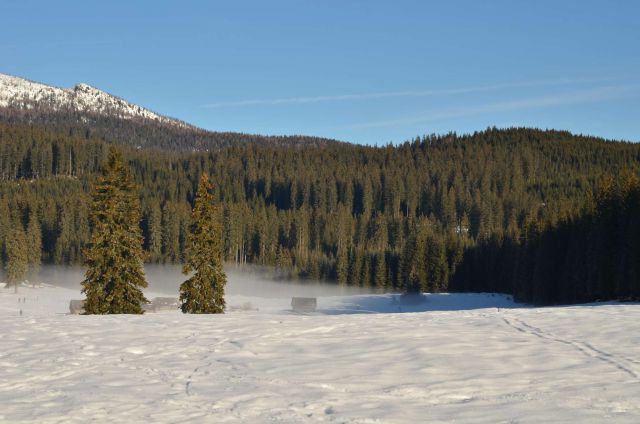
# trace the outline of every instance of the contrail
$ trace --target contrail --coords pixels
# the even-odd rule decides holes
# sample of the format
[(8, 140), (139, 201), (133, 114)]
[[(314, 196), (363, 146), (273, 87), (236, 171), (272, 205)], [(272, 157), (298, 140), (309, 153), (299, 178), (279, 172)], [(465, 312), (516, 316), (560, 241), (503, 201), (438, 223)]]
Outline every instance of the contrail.
[(450, 95), (492, 91), (513, 88), (518, 88), (542, 86), (553, 86), (595, 82), (602, 82), (608, 80), (604, 78), (584, 78), (582, 79), (569, 79), (514, 82), (470, 87), (438, 89), (383, 92), (352, 94), (296, 97), (265, 99), (254, 99), (235, 101), (211, 103), (202, 106), (206, 108), (238, 107), (272, 105), (303, 104), (326, 102), (358, 100), (391, 98), (400, 97), (425, 97), (443, 95)]
[(509, 101), (489, 103), (473, 106), (446, 109), (428, 113), (418, 116), (388, 120), (367, 122), (344, 126), (335, 127), (332, 129), (354, 129), (371, 128), (439, 121), (453, 118), (457, 118), (495, 112), (504, 112), (516, 110), (574, 104), (591, 103), (612, 99), (635, 97), (640, 96), (640, 84), (630, 84), (628, 85), (606, 86), (547, 96), (535, 97)]

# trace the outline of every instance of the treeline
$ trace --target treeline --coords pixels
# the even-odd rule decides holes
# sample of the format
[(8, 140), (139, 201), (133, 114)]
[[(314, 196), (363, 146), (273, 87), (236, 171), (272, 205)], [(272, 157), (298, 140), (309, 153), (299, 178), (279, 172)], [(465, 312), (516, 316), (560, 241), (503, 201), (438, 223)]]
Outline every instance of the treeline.
[[(516, 128), (499, 130), (493, 129), (467, 135), (424, 136), (397, 146), (369, 147), (334, 142), (293, 149), (278, 144), (258, 143), (237, 144), (209, 152), (177, 152), (123, 147), (123, 153), (138, 185), (142, 210), (142, 229), (147, 262), (182, 262), (199, 176), (210, 175), (216, 204), (220, 204), (224, 259), (237, 264), (252, 263), (275, 266), (289, 275), (389, 290), (415, 289), (441, 291), (466, 287), (455, 278), (461, 266), (468, 267), (467, 258), (476, 246), (485, 246), (495, 239), (521, 241), (530, 231), (531, 221), (553, 226), (575, 216), (588, 192), (595, 192), (603, 178), (625, 169), (637, 173), (640, 168), (640, 145), (573, 135), (567, 132)], [(89, 238), (88, 193), (110, 146), (100, 138), (35, 126), (0, 124), (0, 241), (5, 239), (9, 229), (19, 224), (26, 229), (31, 215), (36, 217), (42, 231), (42, 260), (53, 263), (81, 263), (82, 250)], [(3, 261), (7, 259), (5, 242), (0, 244)], [(495, 290), (503, 289), (496, 281)]]
[(577, 214), (554, 224), (545, 225), (536, 219), (527, 222), (520, 238), (496, 235), (467, 250), (452, 283), (452, 289), (464, 291), (496, 291), (513, 293), (516, 300), (538, 304), (570, 303), (617, 299), (624, 300), (640, 300), (640, 181), (637, 175), (628, 173), (616, 179), (610, 178), (605, 179), (596, 196), (588, 196), (583, 206)]

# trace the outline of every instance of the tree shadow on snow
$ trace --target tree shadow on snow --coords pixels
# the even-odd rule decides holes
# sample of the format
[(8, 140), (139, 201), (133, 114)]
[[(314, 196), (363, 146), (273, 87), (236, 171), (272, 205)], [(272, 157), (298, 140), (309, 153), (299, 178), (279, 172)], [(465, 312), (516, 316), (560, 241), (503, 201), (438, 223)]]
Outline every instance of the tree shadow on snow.
[(318, 313), (330, 315), (380, 313), (408, 313), (432, 311), (458, 311), (488, 308), (517, 308), (526, 307), (527, 305), (515, 303), (509, 295), (490, 293), (456, 293), (446, 294), (428, 294), (407, 296), (398, 294), (372, 295), (359, 295), (333, 299), (327, 298), (328, 305), (319, 304)]

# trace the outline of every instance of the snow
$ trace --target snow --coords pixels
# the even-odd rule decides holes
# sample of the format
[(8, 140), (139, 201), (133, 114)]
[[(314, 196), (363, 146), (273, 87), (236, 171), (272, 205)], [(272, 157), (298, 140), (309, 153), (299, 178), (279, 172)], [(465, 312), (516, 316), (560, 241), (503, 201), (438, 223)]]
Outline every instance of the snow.
[(36, 106), (47, 106), (55, 110), (65, 110), (70, 109), (78, 112), (116, 116), (126, 119), (139, 118), (155, 120), (180, 126), (187, 126), (180, 121), (165, 117), (138, 106), (86, 84), (81, 83), (70, 89), (63, 89), (0, 73), (0, 107), (12, 107), (22, 109), (32, 109)]
[(290, 296), (259, 297), (232, 293), (227, 298), (230, 307), (250, 302), (257, 310), (236, 309), (224, 315), (184, 315), (175, 310), (138, 316), (67, 316), (69, 299), (81, 297), (76, 289), (47, 286), (39, 288), (21, 287), (17, 295), (8, 288), (0, 288), (0, 422), (173, 422), (388, 423), (443, 422), (640, 422), (640, 336), (637, 331), (640, 314), (640, 305), (615, 303), (546, 308), (520, 307), (505, 296), (488, 294), (427, 295), (424, 303), (405, 304), (399, 296), (367, 294), (318, 297), (318, 313), (300, 316), (290, 312)]

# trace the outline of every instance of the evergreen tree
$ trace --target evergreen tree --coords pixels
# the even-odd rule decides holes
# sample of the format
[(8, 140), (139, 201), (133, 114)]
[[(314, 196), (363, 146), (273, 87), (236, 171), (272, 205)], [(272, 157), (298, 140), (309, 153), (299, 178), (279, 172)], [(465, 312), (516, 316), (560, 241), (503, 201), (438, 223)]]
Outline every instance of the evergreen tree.
[(4, 259), (6, 256), (6, 241), (10, 232), (12, 227), (11, 222), (11, 216), (10, 211), (6, 197), (0, 197), (0, 259)]
[(139, 202), (131, 176), (120, 154), (115, 148), (111, 148), (103, 172), (92, 193), (93, 205), (91, 216), (94, 226), (90, 244), (85, 252), (87, 269), (82, 291), (86, 295), (85, 310), (87, 314), (143, 313), (142, 304), (148, 302), (141, 289), (147, 286), (143, 269), (143, 239), (140, 225), (141, 215)]
[(186, 262), (183, 268), (183, 273), (187, 275), (193, 272), (193, 276), (180, 285), (180, 297), (182, 313), (223, 313), (225, 308), (224, 290), (226, 283), (226, 276), (223, 269), (223, 250), (222, 227), (218, 220), (208, 177), (204, 174), (200, 180), (192, 214), (192, 222), (187, 239), (186, 256)]
[(173, 202), (166, 202), (163, 207), (161, 215), (162, 229), (161, 237), (162, 245), (162, 252), (164, 256), (164, 259), (170, 262), (174, 262), (180, 259), (180, 223), (176, 206)]
[(28, 273), (32, 281), (35, 281), (39, 273), (41, 265), (42, 255), (42, 233), (40, 224), (35, 209), (30, 215), (26, 236), (28, 241), (28, 265), (29, 269)]
[(424, 255), (424, 290), (431, 292), (439, 292), (444, 290), (446, 286), (448, 266), (446, 258), (446, 254), (443, 243), (437, 237), (432, 234), (428, 233), (425, 238), (423, 246), (424, 250), (422, 254)]
[(375, 256), (375, 285), (378, 290), (382, 291), (386, 288), (387, 284), (387, 270), (385, 262), (385, 257), (383, 253), (377, 253)]
[(365, 287), (371, 287), (371, 259), (369, 254), (364, 254), (361, 266), (360, 277), (360, 286)]
[(147, 208), (145, 216), (145, 247), (149, 255), (150, 261), (155, 262), (160, 260), (162, 253), (162, 213), (159, 205), (155, 203)]
[(349, 281), (349, 257), (347, 249), (344, 247), (338, 250), (337, 265), (337, 271), (338, 283), (342, 286), (348, 285)]
[(72, 211), (68, 201), (58, 206), (57, 228), (58, 226), (57, 236), (53, 253), (53, 257), (56, 263), (69, 263), (70, 261), (72, 240), (74, 235), (73, 220)]
[(422, 250), (422, 244), (417, 234), (418, 231), (417, 226), (414, 225), (402, 252), (401, 261), (400, 282), (404, 291), (408, 293), (420, 293), (423, 289), (421, 282), (420, 270), (424, 267), (424, 255), (419, 254)]
[(27, 238), (21, 224), (18, 223), (10, 232), (6, 241), (6, 247), (7, 261), (6, 265), (7, 277), (7, 286), (13, 286), (16, 293), (21, 282), (25, 279), (28, 269), (29, 254), (28, 249)]

